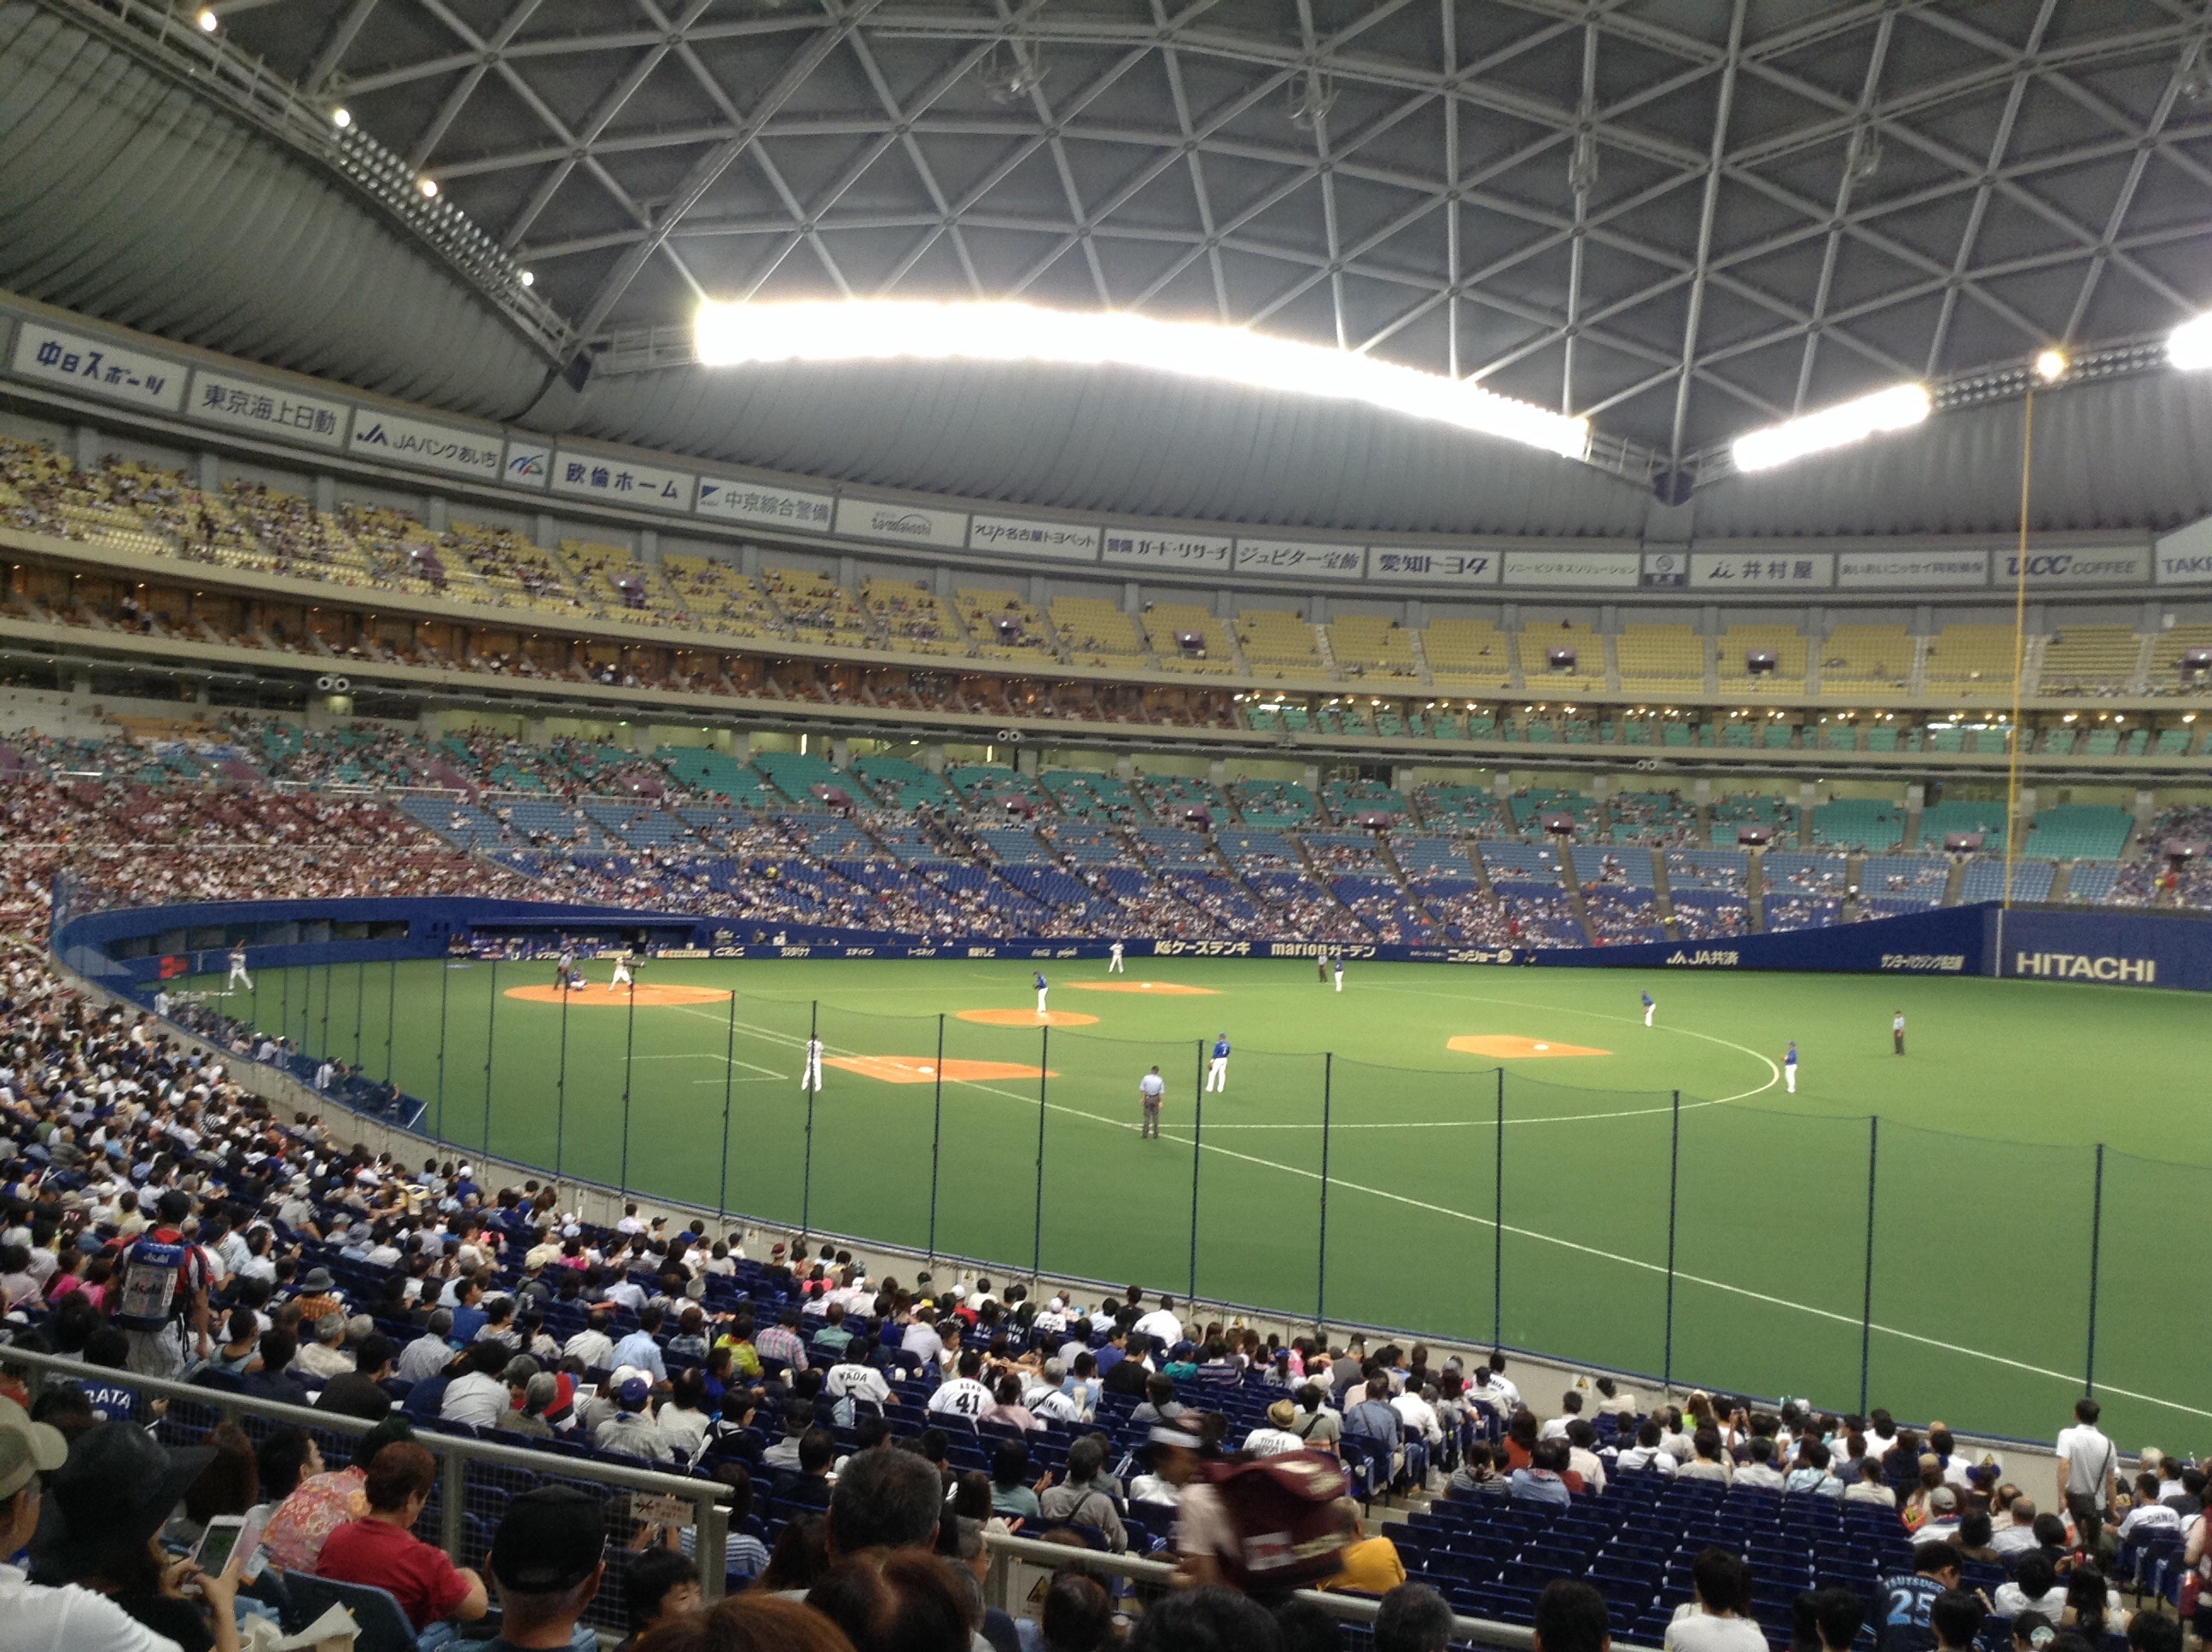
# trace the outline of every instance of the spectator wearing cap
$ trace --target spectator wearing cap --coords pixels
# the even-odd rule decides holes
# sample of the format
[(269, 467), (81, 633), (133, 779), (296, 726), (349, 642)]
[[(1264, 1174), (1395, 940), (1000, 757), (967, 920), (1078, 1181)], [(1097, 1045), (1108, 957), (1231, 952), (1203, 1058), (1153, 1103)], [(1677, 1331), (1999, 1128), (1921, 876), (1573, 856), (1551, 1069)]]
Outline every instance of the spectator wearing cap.
[[(195, 1602), (176, 1592), (182, 1580), (158, 1545), (158, 1534), (185, 1495), (216, 1456), (211, 1447), (169, 1451), (133, 1424), (120, 1421), (100, 1424), (79, 1437), (52, 1478), (52, 1506), (40, 1521), (30, 1543), (31, 1576), (42, 1585), (78, 1585), (107, 1599), (151, 1632), (151, 1643), (194, 1652), (235, 1652), (239, 1643), (235, 1622), (236, 1562), (220, 1576), (199, 1576), (200, 1600)], [(0, 1619), (0, 1643), (18, 1646), (14, 1623)]]
[(391, 1339), (374, 1332), (362, 1339), (356, 1350), (352, 1369), (331, 1376), (315, 1402), (319, 1410), (360, 1418), (374, 1423), (390, 1412), (393, 1401), (380, 1384), (392, 1376), (396, 1356)]
[(411, 1531), (427, 1503), (435, 1479), (435, 1461), (426, 1449), (410, 1440), (386, 1445), (369, 1464), (363, 1488), (368, 1513), (336, 1528), (325, 1541), (316, 1566), (319, 1576), (384, 1588), (397, 1599), (418, 1635), (434, 1623), (450, 1619), (470, 1623), (485, 1616), (489, 1601), (483, 1579), (473, 1569), (456, 1568), (439, 1547), (414, 1537)]
[(318, 1266), (310, 1271), (301, 1282), (297, 1299), (302, 1324), (313, 1324), (331, 1315), (338, 1315), (342, 1324), (346, 1312), (345, 1304), (337, 1293), (333, 1277), (327, 1268)]
[(1929, 1489), (1925, 1502), (1927, 1518), (1913, 1536), (1915, 1543), (1935, 1542), (1956, 1542), (1960, 1527), (1960, 1500), (1955, 1489), (1947, 1484)]
[(1267, 1414), (1267, 1425), (1249, 1430), (1242, 1449), (1249, 1455), (1261, 1458), (1306, 1449), (1306, 1442), (1291, 1430), (1297, 1418), (1297, 1407), (1287, 1397), (1271, 1403)]
[(642, 1376), (631, 1376), (619, 1383), (615, 1393), (616, 1413), (599, 1424), (593, 1436), (593, 1442), (599, 1449), (643, 1458), (657, 1464), (673, 1463), (675, 1452), (647, 1410), (652, 1386)]
[(546, 1486), (523, 1494), (511, 1500), (489, 1549), (489, 1569), (498, 1590), (502, 1620), (499, 1637), (481, 1645), (477, 1652), (553, 1652), (580, 1643), (580, 1622), (598, 1593), (604, 1576), (606, 1536), (605, 1510), (596, 1499), (573, 1486)]
[[(64, 1652), (171, 1652), (173, 1643), (105, 1596), (73, 1582), (56, 1586), (32, 1584), (22, 1570), (0, 1562), (0, 1625), (5, 1625), (9, 1644)], [(61, 1471), (68, 1455), (63, 1435), (46, 1424), (35, 1423), (12, 1400), (0, 1400), (0, 1554), (14, 1557), (29, 1545), (40, 1524), (43, 1499), (40, 1476)]]

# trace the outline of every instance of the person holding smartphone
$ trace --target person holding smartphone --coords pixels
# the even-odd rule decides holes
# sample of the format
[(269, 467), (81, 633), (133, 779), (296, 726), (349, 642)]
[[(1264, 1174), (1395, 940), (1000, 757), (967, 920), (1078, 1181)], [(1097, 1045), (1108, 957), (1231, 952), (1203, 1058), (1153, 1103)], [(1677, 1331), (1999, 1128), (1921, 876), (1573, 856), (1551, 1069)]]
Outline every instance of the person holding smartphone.
[(50, 1494), (60, 1519), (44, 1522), (30, 1544), (31, 1576), (40, 1584), (70, 1584), (106, 1597), (129, 1616), (185, 1652), (239, 1652), (235, 1604), (244, 1554), (234, 1527), (221, 1566), (210, 1572), (191, 1558), (171, 1558), (158, 1546), (158, 1534), (190, 1487), (216, 1455), (209, 1447), (168, 1450), (131, 1422), (101, 1424), (81, 1436), (52, 1481)]

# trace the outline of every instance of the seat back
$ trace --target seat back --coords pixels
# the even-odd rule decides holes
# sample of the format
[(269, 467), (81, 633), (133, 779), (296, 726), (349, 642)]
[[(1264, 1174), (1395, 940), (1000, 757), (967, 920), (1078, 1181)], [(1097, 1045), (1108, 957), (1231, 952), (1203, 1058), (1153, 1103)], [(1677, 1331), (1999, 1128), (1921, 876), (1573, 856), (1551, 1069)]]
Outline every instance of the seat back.
[(289, 1574), (285, 1581), (302, 1628), (311, 1625), (334, 1604), (348, 1609), (359, 1630), (353, 1652), (416, 1652), (416, 1638), (409, 1619), (395, 1597), (382, 1588), (330, 1579), (297, 1571)]

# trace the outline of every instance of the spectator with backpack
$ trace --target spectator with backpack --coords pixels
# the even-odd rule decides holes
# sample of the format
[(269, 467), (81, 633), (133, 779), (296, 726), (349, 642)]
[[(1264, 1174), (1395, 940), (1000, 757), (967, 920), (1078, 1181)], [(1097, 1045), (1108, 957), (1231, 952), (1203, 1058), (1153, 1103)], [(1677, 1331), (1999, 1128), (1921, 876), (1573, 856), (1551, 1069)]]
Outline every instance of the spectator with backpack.
[(114, 1320), (127, 1333), (131, 1345), (128, 1369), (140, 1374), (175, 1379), (214, 1351), (210, 1299), (214, 1272), (204, 1253), (186, 1237), (181, 1226), (192, 1215), (192, 1196), (173, 1187), (161, 1193), (156, 1205), (158, 1221), (124, 1248), (116, 1259), (115, 1277), (120, 1280)]

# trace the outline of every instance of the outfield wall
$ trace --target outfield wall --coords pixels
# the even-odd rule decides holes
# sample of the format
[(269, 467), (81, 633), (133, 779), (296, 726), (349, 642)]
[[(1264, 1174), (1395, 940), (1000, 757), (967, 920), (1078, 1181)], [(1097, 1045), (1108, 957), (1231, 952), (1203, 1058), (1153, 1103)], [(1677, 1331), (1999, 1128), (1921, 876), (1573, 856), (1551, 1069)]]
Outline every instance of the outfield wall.
[[(464, 948), (480, 957), (551, 958), (568, 939), (584, 951), (636, 946), (666, 957), (999, 958), (1030, 962), (1103, 957), (1108, 941), (1014, 937), (917, 938), (908, 934), (653, 913), (617, 908), (449, 896), (204, 903), (72, 913), (66, 899), (58, 904), (53, 947), (79, 973), (122, 987), (222, 969), (222, 954), (243, 939), (253, 967), (284, 968), (427, 957)], [(1354, 944), (1327, 948), (1349, 960), (1580, 968), (1976, 975), (2212, 991), (2212, 914), (2139, 909), (2026, 908), (1985, 903), (1781, 933), (1567, 949)], [(1129, 939), (1128, 956), (1310, 958), (1324, 948), (1310, 941)]]

